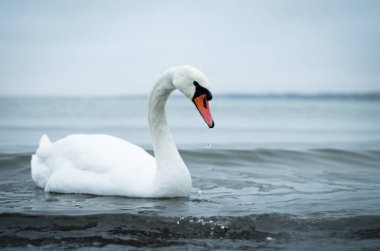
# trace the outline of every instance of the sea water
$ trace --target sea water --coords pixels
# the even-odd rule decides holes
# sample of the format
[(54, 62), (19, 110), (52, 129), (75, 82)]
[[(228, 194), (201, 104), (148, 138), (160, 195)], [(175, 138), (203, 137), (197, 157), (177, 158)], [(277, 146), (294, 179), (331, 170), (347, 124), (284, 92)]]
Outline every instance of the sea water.
[(147, 96), (91, 97), (0, 97), (0, 248), (50, 249), (65, 249), (69, 248), (114, 250), (121, 249), (212, 249), (278, 249), (299, 250), (312, 249), (351, 250), (380, 248), (380, 95), (317, 95), (313, 96), (291, 95), (215, 96), (210, 105), (216, 128), (208, 129), (192, 103), (182, 96), (172, 96), (167, 103), (168, 123), (181, 154), (192, 175), (193, 189), (190, 198), (166, 199), (144, 199), (78, 194), (66, 194), (46, 193), (33, 185), (30, 174), (30, 158), (37, 146), (40, 136), (46, 133), (53, 141), (73, 133), (109, 134), (123, 138), (144, 148), (153, 155), (147, 121)]

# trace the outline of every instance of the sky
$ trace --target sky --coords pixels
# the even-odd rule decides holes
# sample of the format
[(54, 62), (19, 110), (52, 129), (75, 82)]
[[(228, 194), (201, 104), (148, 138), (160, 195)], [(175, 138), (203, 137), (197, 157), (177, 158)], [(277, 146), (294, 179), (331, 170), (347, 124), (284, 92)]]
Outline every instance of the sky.
[(280, 93), (284, 92), (301, 93), (338, 92), (380, 92), (380, 1), (324, 0), (265, 0), (261, 1), (179, 0), (141, 0), (99, 1), (93, 0), (37, 1), (1, 0), (0, 5), (0, 95), (113, 95), (146, 94), (163, 71), (172, 66), (186, 64), (199, 68), (207, 75), (214, 93)]

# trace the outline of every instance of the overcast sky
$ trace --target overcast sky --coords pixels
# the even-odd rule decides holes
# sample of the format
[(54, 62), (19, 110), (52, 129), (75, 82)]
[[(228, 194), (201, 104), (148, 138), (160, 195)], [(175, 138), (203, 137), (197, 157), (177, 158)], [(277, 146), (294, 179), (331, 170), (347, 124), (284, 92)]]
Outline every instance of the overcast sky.
[(195, 1), (140, 1), (96, 1), (92, 0), (70, 1), (32, 1), (2, 0), (0, 4), (0, 95), (82, 95), (147, 94), (161, 72), (174, 65), (187, 64), (197, 67), (207, 74), (213, 91), (219, 93), (312, 92), (361, 92), (380, 91), (380, 1), (315, 0), (257, 1), (209, 1), (205, 0)]

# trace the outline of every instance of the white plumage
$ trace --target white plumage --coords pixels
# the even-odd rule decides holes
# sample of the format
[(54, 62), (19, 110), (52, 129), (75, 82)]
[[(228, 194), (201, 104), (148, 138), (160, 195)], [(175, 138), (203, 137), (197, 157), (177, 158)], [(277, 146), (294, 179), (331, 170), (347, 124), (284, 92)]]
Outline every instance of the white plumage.
[(195, 94), (195, 88), (192, 81), (196, 81), (203, 87), (207, 87), (207, 81), (204, 75), (198, 70), (189, 66), (180, 66), (169, 69), (158, 81), (151, 92), (149, 102), (149, 113), (148, 117), (153, 146), (156, 158), (152, 156), (143, 149), (122, 139), (107, 135), (71, 135), (52, 143), (46, 135), (42, 136), (36, 153), (32, 156), (31, 165), (32, 178), (36, 184), (47, 192), (72, 193), (82, 193), (104, 195), (114, 195), (134, 197), (177, 197), (188, 196), (191, 191), (191, 178), (188, 170), (178, 152), (167, 125), (164, 106), (169, 95), (176, 88), (190, 98)]
[(47, 136), (43, 136), (44, 142), (38, 149), (35, 155), (32, 156), (32, 175), (33, 179), (39, 187), (44, 188), (46, 192), (79, 193), (84, 193), (106, 195), (144, 196), (149, 195), (143, 193), (153, 178), (155, 171), (155, 159), (140, 147), (118, 138), (106, 135), (71, 135), (52, 143), (46, 143)]

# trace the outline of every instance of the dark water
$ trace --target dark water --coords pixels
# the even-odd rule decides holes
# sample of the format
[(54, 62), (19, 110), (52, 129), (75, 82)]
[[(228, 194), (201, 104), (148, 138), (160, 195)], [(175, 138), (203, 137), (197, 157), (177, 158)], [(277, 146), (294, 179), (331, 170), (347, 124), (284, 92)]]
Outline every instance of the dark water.
[(380, 248), (380, 99), (371, 96), (366, 98), (334, 97), (243, 97), (239, 98), (221, 97), (211, 103), (216, 123), (216, 130), (208, 130), (189, 101), (178, 97), (168, 101), (168, 120), (183, 157), (193, 177), (193, 191), (190, 198), (174, 199), (143, 199), (75, 194), (61, 194), (47, 193), (35, 187), (30, 177), (30, 157), (42, 133), (47, 133), (54, 140), (71, 133), (106, 133), (125, 138), (144, 147), (151, 152), (146, 122), (146, 97), (88, 98), (0, 98), (0, 248), (13, 249), (41, 249), (52, 250), (74, 248), (89, 250), (148, 249), (176, 250), (180, 248), (199, 250), (255, 249), (268, 250), (376, 250)]

